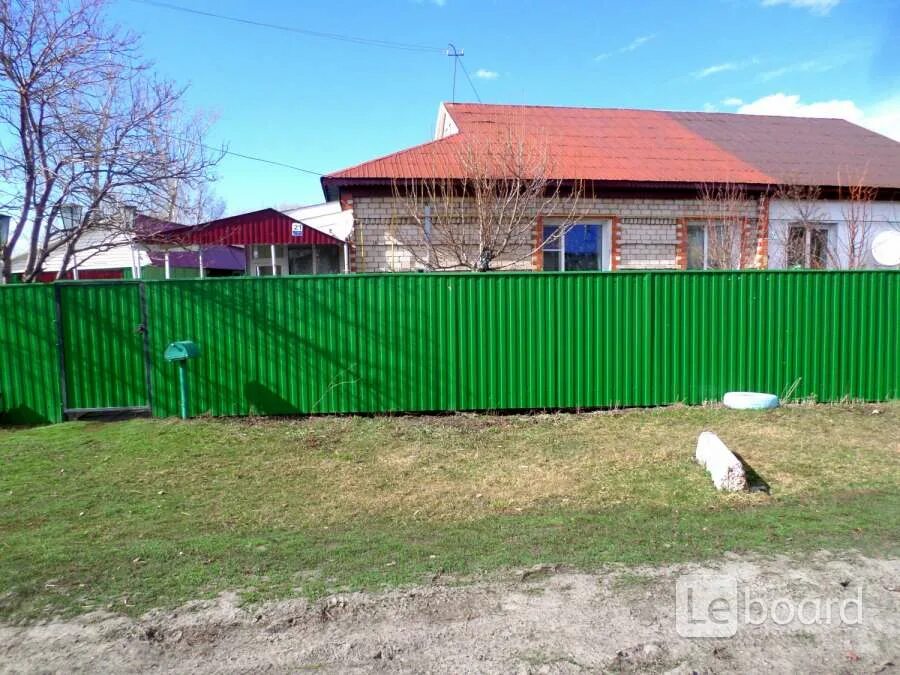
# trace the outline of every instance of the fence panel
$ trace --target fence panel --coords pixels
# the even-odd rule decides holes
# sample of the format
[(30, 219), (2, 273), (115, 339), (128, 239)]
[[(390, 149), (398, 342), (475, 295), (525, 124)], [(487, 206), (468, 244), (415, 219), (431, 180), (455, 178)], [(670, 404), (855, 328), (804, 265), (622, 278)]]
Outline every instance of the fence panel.
[(60, 421), (62, 417), (59, 359), (54, 286), (42, 285), (14, 285), (0, 286), (0, 422), (14, 424), (31, 424)]
[[(202, 356), (188, 365), (192, 412), (219, 415), (579, 408), (695, 403), (719, 399), (728, 390), (761, 390), (781, 394), (794, 386), (795, 395), (829, 401), (844, 399), (882, 400), (900, 395), (900, 271), (833, 272), (769, 271), (765, 272), (697, 272), (445, 274), (405, 274), (145, 281), (154, 415), (178, 414), (177, 368), (161, 359), (167, 343), (188, 338), (201, 344)], [(0, 377), (10, 420), (59, 420), (59, 387), (51, 286), (0, 288), (0, 308), (9, 308), (12, 321), (0, 322), (4, 367)], [(41, 365), (33, 381), (6, 373), (17, 349)], [(77, 294), (96, 295), (95, 312), (104, 313), (100, 287), (83, 283)], [(83, 311), (84, 297), (76, 304), (63, 292), (62, 313)]]
[(63, 364), (65, 375), (65, 408), (71, 411), (150, 408), (146, 377), (142, 310), (140, 298), (141, 286), (137, 283), (99, 283), (87, 285), (61, 285), (57, 287), (62, 307), (62, 324)]

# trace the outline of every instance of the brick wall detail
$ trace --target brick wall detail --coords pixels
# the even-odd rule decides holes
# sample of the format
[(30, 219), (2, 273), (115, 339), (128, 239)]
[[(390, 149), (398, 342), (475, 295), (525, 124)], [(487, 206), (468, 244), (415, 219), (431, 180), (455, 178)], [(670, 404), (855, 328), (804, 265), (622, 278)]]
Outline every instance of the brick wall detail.
[[(594, 218), (611, 221), (610, 269), (685, 269), (687, 262), (686, 219), (713, 215), (716, 205), (688, 199), (636, 198), (585, 198), (578, 207), (583, 220)], [(404, 206), (396, 203), (393, 196), (368, 196), (357, 191), (353, 195), (354, 220), (354, 242), (356, 246), (356, 268), (361, 272), (384, 271), (401, 271), (415, 268), (415, 261), (401, 243), (405, 232), (407, 242), (413, 238), (413, 226), (403, 220)], [(539, 251), (531, 255), (540, 242), (544, 222), (553, 215), (544, 213), (537, 221), (533, 232), (513, 247), (507, 254), (509, 269), (542, 270), (542, 256)], [(758, 267), (760, 258), (766, 256), (762, 222), (758, 228), (755, 221), (768, 211), (753, 201), (748, 206), (747, 219), (754, 221), (747, 227), (760, 232), (760, 242), (754, 246)]]

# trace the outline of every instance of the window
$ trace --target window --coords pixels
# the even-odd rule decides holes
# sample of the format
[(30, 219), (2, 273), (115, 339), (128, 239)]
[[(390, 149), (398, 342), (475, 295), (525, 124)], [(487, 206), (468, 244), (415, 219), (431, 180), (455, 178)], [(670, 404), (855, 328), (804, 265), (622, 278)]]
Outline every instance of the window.
[(337, 273), (341, 271), (341, 252), (338, 246), (330, 245), (315, 245), (311, 246), (288, 246), (288, 269), (290, 275), (311, 274), (326, 274)]
[(823, 269), (827, 267), (829, 254), (829, 233), (832, 226), (824, 223), (812, 223), (806, 224), (796, 223), (789, 226), (786, 255), (788, 268), (795, 268)]
[[(273, 276), (272, 271), (272, 265), (258, 265), (257, 268), (257, 276)], [(275, 265), (275, 276), (281, 276), (281, 265)]]
[[(602, 268), (602, 251), (601, 238), (602, 226), (598, 224), (576, 224), (565, 230), (565, 226), (552, 225), (544, 227), (543, 236), (544, 245), (543, 250), (543, 269), (549, 271), (598, 270)], [(560, 226), (566, 231), (559, 237)]]
[(687, 269), (727, 269), (735, 266), (736, 238), (731, 230), (723, 223), (709, 223), (702, 222), (687, 225)]
[(332, 274), (341, 272), (341, 262), (342, 252), (338, 246), (328, 245), (316, 246), (316, 272), (319, 274)]
[(310, 274), (315, 274), (314, 261), (314, 247), (310, 246), (292, 246), (288, 248), (288, 266), (289, 274), (293, 275)]

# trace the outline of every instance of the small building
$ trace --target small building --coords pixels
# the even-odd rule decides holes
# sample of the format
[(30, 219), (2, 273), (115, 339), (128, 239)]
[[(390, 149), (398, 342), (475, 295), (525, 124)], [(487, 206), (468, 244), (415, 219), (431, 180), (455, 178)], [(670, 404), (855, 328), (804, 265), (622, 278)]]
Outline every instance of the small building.
[[(198, 278), (241, 275), (263, 276), (346, 273), (351, 269), (352, 251), (347, 239), (352, 228), (352, 213), (341, 209), (339, 201), (308, 206), (291, 207), (284, 211), (268, 208), (218, 219), (194, 227), (141, 215), (136, 216), (132, 233), (96, 229), (86, 232), (79, 240), (77, 253), (61, 278), (79, 280), (144, 278), (149, 279)], [(58, 277), (63, 258), (63, 248), (48, 256), (38, 280), (52, 281)], [(12, 275), (21, 275), (26, 269), (27, 255), (23, 254), (12, 259)]]
[[(61, 278), (69, 280), (190, 278), (202, 276), (229, 276), (243, 273), (245, 268), (245, 256), (243, 248), (225, 245), (206, 247), (201, 251), (173, 244), (173, 233), (186, 230), (186, 226), (144, 215), (136, 215), (134, 221), (134, 227), (131, 233), (116, 230), (96, 229), (87, 231), (79, 239), (76, 251)], [(63, 262), (65, 247), (61, 247), (51, 253), (44, 262), (37, 280), (47, 282), (57, 279)], [(14, 279), (20, 277), (25, 271), (27, 263), (27, 252), (12, 257), (11, 270)]]
[(347, 273), (351, 268), (351, 249), (346, 239), (352, 227), (352, 215), (341, 211), (340, 204), (336, 202), (305, 207), (295, 207), (285, 211), (269, 208), (222, 218), (196, 226), (166, 233), (165, 238), (172, 248), (189, 246), (202, 250), (205, 264), (206, 251), (213, 247), (240, 247), (244, 253), (244, 271), (251, 276), (322, 274)]

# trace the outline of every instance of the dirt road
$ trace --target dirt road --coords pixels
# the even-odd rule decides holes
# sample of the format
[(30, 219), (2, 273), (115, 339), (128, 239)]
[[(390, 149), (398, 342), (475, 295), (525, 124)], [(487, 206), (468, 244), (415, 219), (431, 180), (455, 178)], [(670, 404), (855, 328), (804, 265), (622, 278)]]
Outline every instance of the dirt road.
[[(298, 600), (241, 608), (235, 595), (224, 595), (215, 601), (190, 603), (174, 611), (153, 611), (136, 620), (99, 612), (71, 620), (26, 626), (0, 625), (0, 672), (75, 671), (235, 673), (239, 672), (364, 671), (569, 673), (585, 671), (724, 672), (900, 672), (900, 561), (823, 552), (799, 559), (726, 556), (718, 562), (657, 568), (610, 569), (594, 574), (580, 574), (546, 568), (461, 586), (436, 585), (376, 594), (350, 594), (330, 597), (314, 603)], [(737, 581), (737, 633), (731, 638), (684, 638), (676, 629), (676, 579), (697, 572)], [(804, 611), (782, 626), (791, 609)], [(759, 613), (744, 614), (747, 599)], [(830, 621), (816, 608), (832, 607)], [(695, 617), (705, 616), (692, 606)]]

